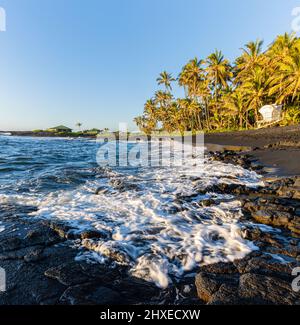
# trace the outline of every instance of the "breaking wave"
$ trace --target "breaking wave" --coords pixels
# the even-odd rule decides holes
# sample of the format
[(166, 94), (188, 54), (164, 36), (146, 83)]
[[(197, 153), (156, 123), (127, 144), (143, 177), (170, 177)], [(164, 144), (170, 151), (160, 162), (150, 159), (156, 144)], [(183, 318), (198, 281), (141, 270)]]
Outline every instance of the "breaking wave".
[[(256, 248), (252, 243), (243, 239), (241, 233), (241, 203), (231, 195), (209, 192), (213, 185), (222, 184), (241, 184), (251, 187), (262, 185), (260, 178), (257, 174), (239, 167), (211, 161), (207, 158), (200, 157), (195, 165), (195, 158), (190, 157), (185, 166), (171, 166), (147, 168), (142, 167), (130, 168), (101, 168), (90, 158), (96, 151), (96, 144), (89, 141), (53, 141), (27, 139), (23, 140), (12, 140), (30, 145), (33, 151), (37, 148), (33, 145), (41, 146), (41, 152), (46, 151), (51, 158), (51, 164), (42, 154), (41, 159), (34, 159), (28, 176), (19, 170), (6, 172), (10, 177), (0, 176), (0, 203), (15, 203), (37, 206), (37, 211), (32, 213), (35, 217), (59, 221), (68, 224), (74, 232), (95, 231), (100, 235), (95, 239), (84, 239), (79, 244), (80, 248), (77, 259), (85, 259), (99, 263), (126, 265), (132, 275), (153, 282), (160, 287), (165, 288), (171, 283), (187, 276), (192, 276), (199, 266), (222, 261), (231, 261), (242, 258)], [(11, 189), (11, 177), (14, 177), (16, 189)], [(51, 148), (55, 149), (56, 157), (51, 157)], [(21, 167), (28, 171), (28, 161)], [(30, 150), (27, 146), (26, 155), (30, 157)], [(14, 169), (16, 165), (4, 163)], [(13, 158), (6, 156), (7, 161)], [(36, 165), (42, 161), (44, 165)]]

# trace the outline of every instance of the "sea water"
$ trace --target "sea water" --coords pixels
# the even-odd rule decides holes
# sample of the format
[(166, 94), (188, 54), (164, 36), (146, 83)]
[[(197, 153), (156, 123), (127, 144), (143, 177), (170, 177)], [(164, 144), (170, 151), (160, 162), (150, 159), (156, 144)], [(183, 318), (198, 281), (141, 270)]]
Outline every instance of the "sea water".
[[(187, 276), (192, 276), (199, 266), (222, 261), (226, 262), (242, 258), (257, 247), (242, 238), (241, 205), (238, 199), (231, 195), (214, 193), (210, 189), (212, 185), (224, 183), (231, 184), (242, 184), (249, 187), (263, 186), (261, 179), (255, 172), (246, 170), (240, 167), (213, 161), (206, 157), (199, 157), (195, 164), (196, 157), (190, 157), (183, 166), (166, 165), (159, 167), (138, 166), (134, 167), (99, 166), (96, 159), (100, 146), (95, 140), (17, 137), (0, 137), (0, 222), (1, 220), (1, 205), (12, 204), (36, 206), (37, 210), (31, 216), (67, 223), (77, 234), (90, 229), (103, 234), (100, 239), (87, 239), (79, 243), (77, 260), (83, 259), (92, 263), (121, 264), (126, 266), (132, 275), (154, 283), (164, 289), (171, 283)], [(209, 206), (201, 205), (202, 200), (212, 199), (214, 203)]]

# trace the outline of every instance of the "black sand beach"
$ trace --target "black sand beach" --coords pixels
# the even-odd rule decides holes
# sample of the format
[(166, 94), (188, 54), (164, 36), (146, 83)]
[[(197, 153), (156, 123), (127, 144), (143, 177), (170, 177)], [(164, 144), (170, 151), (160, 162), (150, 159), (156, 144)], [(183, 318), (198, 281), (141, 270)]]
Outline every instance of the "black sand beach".
[(214, 144), (228, 146), (243, 146), (250, 147), (249, 154), (259, 159), (263, 165), (276, 169), (274, 171), (275, 174), (285, 176), (300, 175), (300, 125), (295, 126), (267, 128), (258, 130), (253, 130), (237, 132), (215, 133), (205, 135), (205, 144)]

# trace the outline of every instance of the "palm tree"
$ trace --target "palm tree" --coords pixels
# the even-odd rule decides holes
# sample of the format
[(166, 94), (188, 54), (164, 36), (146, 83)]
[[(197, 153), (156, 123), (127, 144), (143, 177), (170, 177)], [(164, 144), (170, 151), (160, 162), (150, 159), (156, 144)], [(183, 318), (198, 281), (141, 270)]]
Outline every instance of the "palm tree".
[(82, 124), (83, 123), (78, 122), (77, 124), (76, 122), (76, 128), (77, 126), (80, 132)]
[(139, 116), (134, 119), (135, 122), (141, 131), (145, 133), (146, 135), (150, 136), (153, 131), (154, 131), (155, 127), (153, 120), (151, 120), (144, 116)]
[(295, 33), (291, 33), (291, 34), (286, 33), (283, 35), (279, 35), (271, 45), (269, 49), (268, 54), (270, 57), (275, 59), (276, 61), (284, 59), (286, 56), (292, 54), (295, 49), (295, 47), (297, 44), (297, 38)]
[(162, 108), (167, 106), (170, 101), (172, 100), (173, 96), (170, 94), (172, 93), (161, 91), (160, 90), (156, 92), (155, 95), (154, 103), (158, 104)]
[(184, 66), (179, 76), (179, 85), (185, 87), (187, 91), (187, 95), (190, 97), (194, 98), (198, 95), (197, 94), (198, 85), (201, 80), (204, 80), (204, 70), (202, 66), (205, 62), (202, 60), (198, 60), (197, 58), (193, 58), (195, 59), (189, 61), (187, 65)]
[(150, 100), (147, 100), (144, 106), (144, 116), (148, 121), (152, 121), (151, 122), (150, 124), (154, 126), (152, 127), (155, 128), (159, 120), (160, 116), (160, 112), (156, 105), (155, 101), (152, 99), (148, 99)]
[(196, 130), (203, 130), (204, 126), (204, 123), (203, 123), (201, 118), (203, 114), (202, 109), (202, 107), (200, 103), (194, 100), (193, 100), (190, 106), (190, 109), (192, 113), (194, 116), (196, 123)]
[(159, 85), (164, 85), (166, 91), (158, 90), (153, 98), (147, 101), (144, 107), (144, 114), (135, 121), (148, 133), (160, 123), (170, 132), (175, 129), (180, 131), (182, 135), (187, 130), (197, 131), (201, 129), (240, 128), (254, 126), (258, 119), (258, 109), (265, 104), (278, 103), (287, 105), (286, 123), (293, 123), (299, 120), (300, 113), (298, 105), (300, 98), (300, 39), (293, 34), (286, 34), (278, 36), (265, 52), (263, 52), (263, 41), (259, 40), (246, 44), (242, 49), (242, 54), (236, 59), (233, 68), (220, 51), (215, 51), (204, 61), (197, 58), (189, 61), (182, 69), (178, 78), (178, 84), (185, 89), (185, 97), (174, 100), (172, 93), (172, 84), (175, 80), (170, 73), (162, 72), (157, 80)]
[(169, 107), (172, 101), (173, 97), (170, 92), (158, 91), (155, 94), (154, 102), (156, 106), (156, 115), (157, 119), (163, 122), (164, 118), (166, 118), (166, 117), (168, 110)]
[(144, 112), (148, 115), (150, 115), (155, 116), (157, 112), (157, 107), (155, 101), (152, 99), (148, 99), (150, 100), (147, 100), (144, 106)]
[(177, 80), (173, 78), (171, 74), (170, 74), (165, 71), (163, 71), (157, 79), (158, 86), (159, 85), (164, 85), (167, 92), (172, 90), (172, 82), (176, 81)]
[[(203, 116), (208, 120), (209, 116), (207, 102), (207, 97), (209, 94), (208, 85), (205, 73), (204, 67), (205, 61), (195, 58), (189, 61), (183, 68), (180, 74), (178, 79), (179, 85), (184, 87), (187, 97), (193, 100), (192, 108), (194, 105), (193, 121), (195, 118), (197, 122), (196, 126), (202, 129), (204, 124), (201, 119)], [(203, 112), (201, 107), (201, 106), (203, 106)]]
[(243, 51), (242, 55), (236, 59), (234, 71), (236, 76), (235, 81), (235, 83), (243, 82), (244, 78), (245, 78), (257, 67), (261, 65), (262, 61), (262, 51), (263, 41), (261, 40), (257, 40), (254, 42), (250, 42), (246, 44), (244, 48), (240, 49)]
[(193, 99), (186, 98), (184, 99), (179, 99), (177, 100), (177, 104), (181, 111), (182, 118), (187, 121), (186, 127), (194, 133), (195, 131), (200, 129), (202, 126), (200, 118), (201, 109), (201, 105)]
[(238, 125), (240, 129), (244, 127), (244, 122), (246, 122), (246, 127), (248, 126), (247, 119), (245, 119), (245, 115), (247, 111), (245, 96), (241, 89), (235, 89), (234, 91), (229, 93), (225, 96), (224, 97), (224, 107), (228, 110), (228, 114), (232, 115), (237, 117), (238, 121)]
[(221, 51), (217, 50), (209, 56), (206, 61), (207, 65), (206, 69), (207, 75), (207, 79), (209, 83), (209, 87), (212, 91), (213, 102), (211, 99), (212, 104), (210, 110), (214, 110), (214, 120), (216, 120), (216, 114), (219, 114), (219, 108), (220, 100), (219, 96), (222, 91), (229, 88), (229, 83), (233, 76), (232, 72), (232, 68), (228, 60), (224, 58), (224, 57)]
[(208, 78), (206, 78), (206, 76), (199, 82), (198, 83), (198, 87), (196, 91), (197, 98), (199, 98), (199, 102), (202, 107), (202, 115), (204, 119), (203, 124), (205, 120), (206, 127), (209, 131), (210, 127), (210, 118), (209, 103), (211, 99), (211, 92), (209, 86), (210, 86)]
[(173, 132), (177, 130), (177, 126), (175, 118), (176, 116), (177, 111), (177, 107), (176, 102), (172, 102), (168, 107), (166, 113), (163, 118), (162, 121), (163, 125), (163, 129), (167, 131), (167, 132), (171, 134)]
[(283, 77), (280, 71), (280, 65), (285, 61), (287, 57), (289, 57), (295, 53), (297, 46), (298, 40), (294, 33), (290, 34), (286, 33), (283, 35), (279, 35), (271, 45), (266, 53), (266, 59), (265, 66), (269, 74), (273, 76), (277, 83), (279, 87), (276, 88), (276, 91), (270, 91), (271, 96), (274, 97), (274, 102), (277, 102), (281, 92), (282, 92), (283, 88), (282, 80), (280, 78), (276, 78), (280, 76)]
[(180, 104), (181, 99), (177, 99), (177, 100), (173, 102), (172, 106), (173, 110), (173, 119), (176, 126), (176, 130), (179, 131), (183, 139), (184, 136), (184, 133), (187, 129), (187, 121), (186, 117), (184, 113), (185, 113)]
[(214, 93), (215, 100), (218, 101), (218, 95), (220, 90), (228, 88), (228, 84), (231, 79), (233, 75), (232, 73), (232, 69), (228, 60), (224, 58), (224, 57), (221, 51), (216, 50), (215, 52), (210, 55), (207, 59), (207, 68), (206, 68), (208, 80), (209, 80)]
[(242, 88), (243, 91), (247, 100), (247, 106), (249, 110), (253, 110), (256, 123), (258, 120), (258, 111), (266, 102), (267, 97), (270, 84), (272, 80), (267, 74), (263, 68), (257, 67), (252, 73), (244, 82)]
[(294, 51), (291, 55), (285, 57), (282, 62), (278, 62), (278, 72), (276, 76), (271, 80), (272, 87), (270, 88), (269, 95), (273, 95), (274, 93), (278, 93), (279, 95), (277, 102), (281, 104), (286, 100), (290, 98), (290, 101), (294, 103), (295, 99), (300, 100), (300, 50), (296, 47)]

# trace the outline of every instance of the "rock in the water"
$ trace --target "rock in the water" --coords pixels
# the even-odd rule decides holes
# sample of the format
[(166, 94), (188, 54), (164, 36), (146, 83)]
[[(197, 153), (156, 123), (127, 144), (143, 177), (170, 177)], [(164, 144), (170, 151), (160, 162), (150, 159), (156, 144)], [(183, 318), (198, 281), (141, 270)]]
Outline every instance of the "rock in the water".
[(268, 225), (272, 225), (273, 220), (272, 215), (271, 213), (267, 211), (260, 210), (252, 214), (252, 216), (257, 222)]
[(72, 233), (72, 228), (65, 223), (61, 222), (47, 222), (45, 221), (46, 224), (53, 230), (62, 238), (68, 239), (70, 233)]
[(108, 234), (103, 231), (102, 232), (95, 230), (85, 230), (87, 231), (83, 231), (80, 235), (82, 240), (85, 239), (101, 238), (106, 239), (108, 236)]
[(123, 265), (128, 265), (130, 262), (129, 256), (124, 252), (122, 250), (122, 246), (121, 246), (116, 243), (111, 243), (110, 245), (106, 245), (101, 242), (100, 243), (91, 239), (85, 239), (82, 241), (82, 245), (88, 249), (91, 250), (98, 252), (107, 257)]
[(104, 194), (108, 192), (108, 191), (107, 187), (103, 187), (105, 186), (97, 188), (97, 190), (95, 192), (96, 195)]

